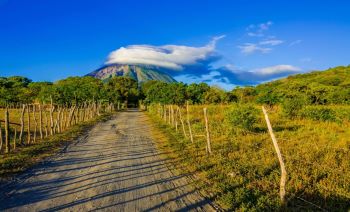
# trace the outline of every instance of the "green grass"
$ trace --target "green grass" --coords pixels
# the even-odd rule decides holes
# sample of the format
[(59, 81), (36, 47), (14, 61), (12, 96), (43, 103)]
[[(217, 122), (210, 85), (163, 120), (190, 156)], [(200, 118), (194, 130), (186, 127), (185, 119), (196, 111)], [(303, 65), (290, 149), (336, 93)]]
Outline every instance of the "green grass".
[[(212, 141), (213, 154), (209, 156), (205, 153), (205, 132), (203, 116), (203, 106), (190, 106), (190, 118), (195, 139), (194, 145), (181, 135), (181, 125), (177, 134), (172, 126), (164, 124), (163, 120), (156, 117), (156, 109), (151, 107), (149, 113), (159, 129), (165, 132), (168, 138), (162, 142), (174, 158), (178, 158), (182, 166), (194, 173), (205, 182), (205, 189), (224, 209), (242, 211), (291, 210), (320, 210), (315, 205), (323, 209), (334, 211), (347, 211), (350, 207), (350, 123), (346, 118), (336, 122), (315, 120), (311, 118), (300, 118), (292, 120), (284, 117), (278, 107), (269, 112), (270, 118), (285, 161), (288, 175), (286, 187), (288, 201), (285, 209), (281, 205), (279, 199), (279, 191), (280, 169), (271, 139), (267, 133), (267, 129), (262, 112), (257, 115), (257, 121), (252, 128), (248, 131), (238, 125), (232, 125), (226, 111), (240, 105), (218, 106), (208, 106), (209, 122)], [(335, 111), (350, 111), (350, 106), (332, 106)], [(186, 110), (182, 110), (183, 118)]]
[(48, 157), (55, 154), (61, 150), (63, 146), (65, 146), (69, 144), (83, 134), (98, 122), (108, 120), (111, 114), (105, 114), (95, 119), (73, 126), (66, 131), (47, 138), (27, 146), (18, 146), (16, 150), (4, 155), (0, 155), (0, 178), (5, 179), (10, 177), (17, 173), (21, 172)]

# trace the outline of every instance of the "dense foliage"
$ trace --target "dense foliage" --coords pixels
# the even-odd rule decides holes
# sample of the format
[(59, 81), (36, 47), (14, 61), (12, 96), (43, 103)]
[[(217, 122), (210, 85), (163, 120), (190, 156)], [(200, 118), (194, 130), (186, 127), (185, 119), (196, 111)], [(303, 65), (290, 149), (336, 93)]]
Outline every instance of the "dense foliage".
[(63, 105), (69, 105), (73, 104), (80, 105), (85, 102), (100, 101), (111, 102), (115, 103), (119, 101), (124, 102), (129, 100), (137, 102), (138, 92), (138, 86), (136, 81), (127, 77), (116, 77), (111, 79), (106, 83), (104, 83), (100, 80), (89, 76), (83, 77), (70, 77), (53, 83), (49, 82), (33, 82), (29, 79), (24, 77), (15, 76), (6, 78), (4, 77), (0, 78), (0, 105), (21, 103), (44, 102), (48, 103), (52, 99), (55, 103)]
[(53, 83), (49, 82), (33, 82), (28, 78), (16, 76), (6, 78), (4, 77), (0, 78), (0, 104), (21, 102), (49, 101), (51, 96), (55, 102), (62, 104), (81, 104), (82, 102), (95, 100), (113, 102), (130, 102), (137, 103), (140, 99), (146, 104), (156, 103), (167, 104), (174, 104), (183, 105), (187, 100), (191, 104), (212, 104), (233, 103), (237, 102), (244, 103), (248, 102), (268, 105), (270, 106), (281, 105), (285, 114), (290, 117), (295, 117), (300, 114), (300, 109), (306, 105), (350, 104), (350, 66), (344, 67), (341, 66), (321, 72), (314, 72), (292, 76), (279, 80), (259, 85), (255, 87), (237, 87), (231, 91), (226, 91), (214, 86), (210, 86), (205, 83), (194, 83), (188, 85), (180, 82), (168, 83), (153, 80), (138, 84), (134, 79), (126, 77), (114, 77), (110, 79), (105, 83), (98, 79), (89, 76), (83, 77), (70, 77)]
[(325, 71), (320, 71), (304, 74), (300, 74), (292, 76), (279, 80), (259, 85), (255, 89), (256, 91), (253, 95), (258, 102), (271, 104), (282, 103), (286, 99), (296, 97), (303, 100), (305, 104), (319, 105), (340, 104), (350, 104), (350, 66), (344, 67), (343, 65), (338, 67), (332, 68)]

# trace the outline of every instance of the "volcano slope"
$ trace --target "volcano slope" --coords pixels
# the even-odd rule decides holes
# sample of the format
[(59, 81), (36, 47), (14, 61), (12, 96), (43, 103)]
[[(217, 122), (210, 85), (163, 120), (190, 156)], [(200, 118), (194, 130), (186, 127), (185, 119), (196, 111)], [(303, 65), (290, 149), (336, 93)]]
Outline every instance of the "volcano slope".
[(29, 170), (18, 177), (16, 181), (2, 186), (0, 195), (0, 211), (55, 211), (59, 210), (74, 211), (100, 210), (105, 211), (176, 211), (180, 210), (211, 211), (215, 210), (209, 201), (198, 194), (192, 185), (193, 182), (183, 175), (177, 174), (169, 168), (169, 162), (156, 148), (151, 134), (152, 126), (146, 114), (135, 110), (120, 113), (109, 121), (98, 124), (82, 138), (57, 155)]

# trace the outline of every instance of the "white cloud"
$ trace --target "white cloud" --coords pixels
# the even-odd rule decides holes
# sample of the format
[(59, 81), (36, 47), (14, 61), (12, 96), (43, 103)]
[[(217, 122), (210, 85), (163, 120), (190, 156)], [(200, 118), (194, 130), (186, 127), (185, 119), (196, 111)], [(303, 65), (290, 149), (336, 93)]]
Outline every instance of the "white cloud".
[(296, 40), (292, 42), (289, 44), (289, 46), (293, 46), (301, 43), (303, 41), (301, 40)]
[(232, 90), (235, 86), (235, 85), (231, 83), (229, 78), (225, 76), (224, 76), (218, 71), (212, 71), (208, 73), (200, 75), (187, 74), (176, 76), (174, 78), (175, 80), (184, 82), (189, 83), (196, 83), (205, 82), (212, 86), (217, 86), (226, 90)]
[(240, 48), (242, 53), (247, 54), (252, 54), (256, 52), (265, 53), (269, 53), (272, 49), (270, 48), (262, 47), (256, 44), (250, 43), (245, 43), (244, 45), (240, 46), (237, 47)]
[(281, 44), (285, 42), (284, 41), (276, 38), (275, 36), (269, 36), (265, 35), (265, 32), (269, 30), (269, 29), (273, 23), (274, 22), (269, 21), (268, 22), (262, 23), (256, 25), (252, 24), (250, 25), (246, 28), (247, 34), (248, 36), (253, 37), (259, 37), (263, 40), (261, 40), (255, 43), (246, 43), (242, 45), (238, 46), (238, 48), (240, 48), (242, 53), (246, 54), (261, 53), (268, 53), (272, 50), (271, 46), (276, 46)]
[(252, 24), (247, 27), (246, 30), (248, 31), (247, 35), (253, 37), (263, 37), (264, 35), (264, 31), (265, 31), (269, 30), (270, 26), (274, 23), (271, 21), (269, 21), (265, 23), (261, 23), (257, 25)]
[(139, 64), (159, 66), (176, 70), (181, 70), (186, 65), (193, 65), (199, 63), (208, 59), (214, 56), (215, 52), (216, 42), (226, 36), (219, 36), (213, 38), (206, 46), (200, 47), (183, 46), (175, 45), (154, 46), (150, 45), (133, 45), (125, 47), (122, 47), (110, 53), (108, 58), (105, 64), (112, 64), (116, 63), (123, 64)]
[(269, 21), (265, 23), (261, 23), (259, 26), (259, 29), (262, 30), (268, 30), (269, 28), (273, 23), (270, 21)]
[(265, 35), (261, 33), (249, 32), (248, 31), (247, 35), (253, 37), (262, 37)]
[(283, 43), (284, 43), (284, 41), (276, 39), (271, 39), (269, 40), (260, 41), (259, 44), (262, 45), (269, 45), (274, 46), (279, 45)]
[(290, 65), (275, 65), (277, 66), (273, 66), (257, 69), (256, 69), (250, 72), (253, 72), (258, 75), (273, 75), (287, 73), (295, 72), (296, 73), (301, 71), (302, 70), (298, 67), (297, 67)]

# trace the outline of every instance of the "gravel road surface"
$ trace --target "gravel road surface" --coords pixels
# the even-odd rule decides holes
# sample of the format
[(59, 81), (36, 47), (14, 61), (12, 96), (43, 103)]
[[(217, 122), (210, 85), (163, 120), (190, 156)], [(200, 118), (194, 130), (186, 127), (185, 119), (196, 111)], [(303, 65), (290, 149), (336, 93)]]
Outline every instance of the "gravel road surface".
[(152, 137), (150, 121), (145, 113), (133, 110), (116, 114), (113, 119), (96, 125), (83, 137), (57, 155), (18, 176), (17, 181), (1, 188), (0, 195), (0, 211), (55, 211), (59, 210), (68, 211), (178, 211), (215, 211), (209, 201), (204, 198), (191, 186), (191, 182), (186, 176), (178, 174), (167, 166), (172, 161), (167, 161), (156, 148)]

